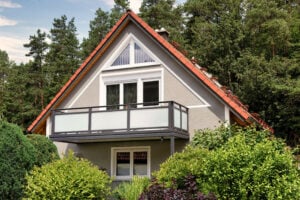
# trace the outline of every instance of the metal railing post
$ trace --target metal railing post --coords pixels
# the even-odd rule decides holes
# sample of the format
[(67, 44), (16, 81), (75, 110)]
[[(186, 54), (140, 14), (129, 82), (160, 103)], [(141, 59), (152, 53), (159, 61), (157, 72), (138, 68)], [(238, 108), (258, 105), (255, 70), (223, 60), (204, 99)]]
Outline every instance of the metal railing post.
[(173, 130), (174, 126), (174, 103), (175, 102), (172, 101), (168, 102), (169, 106), (168, 104), (169, 112), (169, 130)]
[(91, 134), (92, 120), (92, 110), (91, 106), (88, 110), (88, 133)]

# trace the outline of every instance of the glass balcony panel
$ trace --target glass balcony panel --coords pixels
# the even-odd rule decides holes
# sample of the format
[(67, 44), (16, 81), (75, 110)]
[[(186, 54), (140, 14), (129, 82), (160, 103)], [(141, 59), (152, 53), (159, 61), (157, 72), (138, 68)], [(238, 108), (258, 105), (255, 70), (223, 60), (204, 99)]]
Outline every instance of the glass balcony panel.
[(134, 110), (130, 111), (130, 127), (133, 128), (148, 128), (163, 127), (167, 127), (168, 125), (169, 119), (168, 112), (168, 108), (154, 108), (152, 109), (148, 109)]
[(180, 123), (180, 111), (178, 109), (174, 109), (174, 127), (179, 128), (181, 128)]
[(188, 113), (182, 112), (182, 129), (187, 131), (188, 127), (188, 123), (187, 114)]
[(55, 132), (68, 132), (75, 131), (87, 131), (88, 129), (88, 113), (82, 113), (78, 114), (55, 115)]
[(105, 130), (122, 129), (126, 129), (127, 127), (127, 111), (114, 111), (112, 112), (102, 112), (92, 113), (92, 122), (91, 129), (94, 130)]

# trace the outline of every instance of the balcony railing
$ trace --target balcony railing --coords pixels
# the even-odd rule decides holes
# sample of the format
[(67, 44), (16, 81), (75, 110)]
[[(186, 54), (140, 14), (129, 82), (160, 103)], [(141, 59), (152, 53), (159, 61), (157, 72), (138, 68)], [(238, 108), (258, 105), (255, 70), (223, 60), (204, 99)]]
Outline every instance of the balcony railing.
[(80, 108), (58, 109), (52, 111), (52, 137), (59, 136), (89, 135), (113, 134), (116, 133), (120, 134), (124, 133), (128, 134), (133, 133), (147, 133), (164, 131), (175, 132), (181, 134), (187, 135), (188, 131), (188, 108), (173, 101), (168, 101), (164, 102), (157, 102), (122, 105), (87, 107)]

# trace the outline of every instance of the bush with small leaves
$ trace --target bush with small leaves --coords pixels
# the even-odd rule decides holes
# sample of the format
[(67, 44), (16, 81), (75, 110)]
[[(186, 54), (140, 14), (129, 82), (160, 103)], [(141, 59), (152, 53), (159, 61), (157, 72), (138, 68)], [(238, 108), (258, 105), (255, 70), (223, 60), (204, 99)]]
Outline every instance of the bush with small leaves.
[(148, 177), (144, 177), (134, 176), (131, 182), (124, 182), (122, 183), (113, 191), (115, 198), (122, 200), (138, 200), (139, 197), (143, 191), (147, 188), (150, 183), (150, 181)]
[(285, 145), (283, 141), (272, 137), (266, 131), (258, 131), (251, 127), (236, 129), (235, 135), (231, 137), (222, 145), (211, 149), (205, 148), (201, 145), (193, 145), (189, 146), (181, 153), (175, 154), (162, 164), (160, 170), (154, 174), (160, 184), (164, 184), (168, 187), (172, 184), (172, 180), (176, 180), (177, 187), (181, 186), (184, 175), (191, 174), (196, 176), (197, 185), (200, 191), (206, 194), (210, 192), (214, 193), (219, 199), (300, 199), (300, 173), (295, 164), (295, 160), (290, 150)]
[(60, 160), (55, 161), (42, 166), (43, 167), (36, 167), (25, 177), (28, 183), (25, 189), (25, 199), (37, 200), (42, 199), (107, 199), (110, 194), (110, 186), (111, 180), (108, 175), (86, 160), (77, 158), (76, 158), (71, 151), (67, 156)]
[(27, 171), (31, 170), (35, 162), (35, 149), (32, 145), (23, 134), (21, 129), (17, 126), (0, 120), (0, 172), (1, 176), (0, 191), (0, 199), (21, 199), (23, 192), (23, 184), (25, 184), (25, 176)]
[(43, 166), (42, 165), (58, 159), (59, 159), (59, 154), (58, 156), (57, 148), (50, 139), (42, 135), (34, 134), (30, 134), (26, 136), (28, 138), (30, 143), (35, 147), (36, 151), (35, 157), (36, 159), (35, 165), (39, 166)]

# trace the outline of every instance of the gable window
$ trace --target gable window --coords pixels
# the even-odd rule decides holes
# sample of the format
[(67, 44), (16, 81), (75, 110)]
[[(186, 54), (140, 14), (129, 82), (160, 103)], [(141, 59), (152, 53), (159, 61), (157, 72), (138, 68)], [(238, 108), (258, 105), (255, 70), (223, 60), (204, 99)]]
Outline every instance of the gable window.
[(125, 65), (131, 64), (130, 63), (130, 45), (128, 44), (127, 46), (122, 52), (116, 59), (113, 63), (112, 66)]
[(113, 62), (111, 65), (112, 67), (119, 66), (124, 66), (140, 64), (145, 63), (153, 63), (155, 62), (153, 58), (147, 54), (145, 50), (140, 47), (140, 45), (139, 45), (131, 39), (129, 42), (129, 43), (122, 51), (118, 56)]
[(150, 147), (115, 147), (117, 148), (112, 148), (112, 165), (111, 163), (112, 176), (114, 176), (118, 179), (129, 179), (136, 175), (141, 176), (146, 176), (150, 177)]

